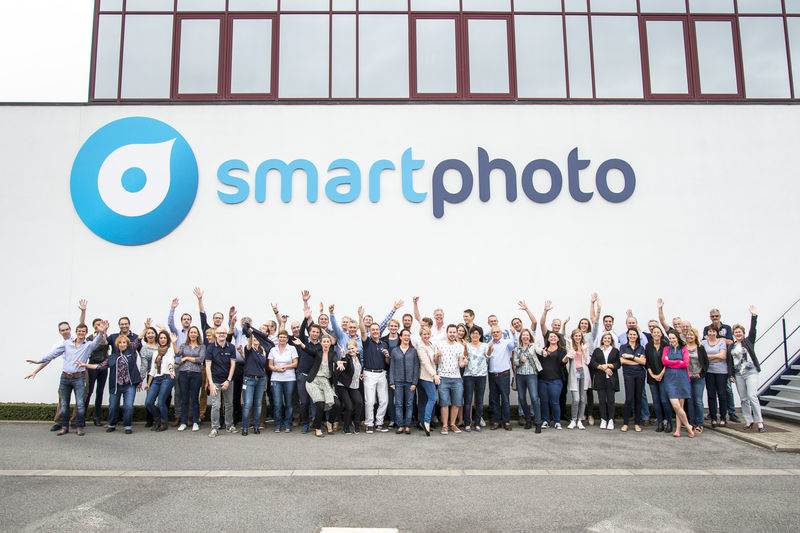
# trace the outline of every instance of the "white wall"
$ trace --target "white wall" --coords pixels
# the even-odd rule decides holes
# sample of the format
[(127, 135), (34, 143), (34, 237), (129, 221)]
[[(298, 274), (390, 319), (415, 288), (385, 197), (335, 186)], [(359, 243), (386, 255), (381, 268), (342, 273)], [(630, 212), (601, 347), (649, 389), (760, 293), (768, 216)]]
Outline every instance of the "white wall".
[[(795, 233), (798, 226), (796, 151), (800, 108), (792, 106), (658, 105), (273, 105), (175, 106), (69, 106), (0, 108), (0, 150), (5, 186), (0, 202), (4, 259), (0, 264), (0, 279), (6, 280), (0, 322), (12, 328), (14, 342), (4, 343), (0, 401), (54, 402), (61, 362), (43, 371), (32, 383), (21, 378), (33, 368), (24, 359), (42, 357), (58, 338), (56, 322), (66, 319), (75, 325), (78, 298), (89, 299), (89, 318), (131, 316), (137, 332), (146, 316), (165, 322), (171, 297), (181, 298), (180, 310), (198, 314), (191, 287), (204, 287), (208, 312), (235, 306), (258, 321), (270, 318), (269, 302), (277, 302), (294, 318), (301, 317), (299, 290), (309, 288), (315, 302), (336, 303), (338, 315), (352, 314), (360, 303), (376, 316), (385, 314), (394, 299), (420, 296), (424, 314), (442, 305), (448, 321), (458, 321), (465, 306), (474, 308), (482, 325), (489, 313), (497, 313), (504, 325), (520, 313), (514, 303), (524, 297), (539, 316), (544, 299), (554, 300), (554, 317), (572, 316), (572, 326), (587, 313), (589, 293), (599, 291), (606, 310), (622, 321), (629, 307), (644, 321), (655, 316), (657, 297), (665, 298), (667, 318), (677, 314), (704, 325), (710, 306), (720, 307), (727, 323), (746, 321), (748, 303), (758, 304), (764, 328), (797, 298)], [(198, 160), (200, 183), (194, 206), (182, 224), (165, 238), (144, 246), (116, 246), (97, 237), (78, 219), (70, 199), (69, 172), (78, 149), (98, 127), (123, 116), (148, 116), (168, 122), (188, 140)], [(533, 204), (519, 189), (517, 202), (508, 204), (500, 176), (493, 183), (491, 202), (480, 203), (476, 186), (467, 202), (446, 207), (444, 218), (434, 219), (430, 197), (420, 204), (408, 203), (400, 192), (399, 171), (385, 173), (380, 203), (372, 204), (367, 196), (367, 168), (374, 160), (387, 157), (399, 165), (401, 153), (410, 146), (427, 164), (415, 174), (415, 189), (430, 192), (431, 174), (438, 161), (456, 157), (470, 164), (477, 181), (477, 147), (514, 162), (518, 173), (533, 158), (553, 159), (565, 175), (564, 191), (551, 204)], [(260, 162), (273, 157), (289, 161), (300, 156), (312, 160), (320, 170), (320, 199), (315, 205), (306, 202), (304, 180), (296, 180), (292, 203), (280, 202), (278, 179), (270, 175), (266, 202), (258, 205), (252, 195), (241, 205), (225, 205), (218, 198), (217, 166), (229, 158), (243, 159), (253, 172)], [(566, 191), (566, 158), (574, 146), (593, 164), (580, 175), (583, 190), (594, 190), (593, 173), (603, 160), (616, 156), (634, 167), (638, 184), (631, 200), (611, 205), (597, 195), (588, 203), (576, 203)], [(364, 186), (360, 198), (351, 204), (333, 204), (324, 194), (327, 164), (343, 156), (359, 162)], [(760, 351), (770, 350), (778, 342), (769, 340)]]

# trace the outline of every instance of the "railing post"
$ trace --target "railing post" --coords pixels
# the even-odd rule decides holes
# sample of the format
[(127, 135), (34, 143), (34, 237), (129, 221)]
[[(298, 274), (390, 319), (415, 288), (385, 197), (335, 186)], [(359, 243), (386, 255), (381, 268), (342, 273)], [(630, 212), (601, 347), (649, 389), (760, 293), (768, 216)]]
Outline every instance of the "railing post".
[(783, 340), (783, 345), (785, 358), (785, 362), (784, 369), (788, 369), (788, 363), (789, 359), (788, 356), (788, 352), (786, 332), (786, 324), (785, 317), (782, 318)]

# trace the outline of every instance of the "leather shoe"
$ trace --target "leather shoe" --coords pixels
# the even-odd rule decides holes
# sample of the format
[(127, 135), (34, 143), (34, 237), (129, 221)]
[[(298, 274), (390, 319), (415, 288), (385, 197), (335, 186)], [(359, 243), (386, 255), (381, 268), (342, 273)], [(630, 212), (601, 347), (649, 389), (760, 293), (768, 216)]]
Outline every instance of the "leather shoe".
[(63, 428), (58, 431), (57, 434), (59, 436), (69, 433), (69, 432), (68, 428)]
[(741, 421), (737, 415), (733, 414), (732, 416), (731, 414), (728, 418), (731, 422), (740, 423), (741, 423)]
[(490, 430), (496, 430), (500, 428), (501, 427), (499, 423), (492, 423)]
[(126, 429), (125, 428), (124, 433), (127, 435), (132, 434), (132, 429)]
[(536, 424), (535, 429), (535, 433), (540, 434), (541, 432), (541, 424)]
[(259, 430), (256, 426), (256, 428), (254, 428), (253, 433), (258, 435), (259, 434), (261, 433), (260, 428)]
[(512, 429), (512, 427), (510, 423), (505, 423), (504, 426), (503, 426), (506, 431), (511, 431)]
[(57, 431), (61, 430), (61, 425), (59, 424), (53, 424), (50, 429), (50, 431)]
[(172, 424), (173, 427), (177, 427), (180, 423), (180, 419), (178, 418), (176, 418)]
[(531, 421), (526, 421), (525, 426), (524, 424), (524, 429), (529, 430), (527, 429), (531, 429), (532, 426)]
[[(94, 426), (98, 427), (102, 426), (102, 424), (100, 420), (98, 419), (93, 420)], [(152, 423), (151, 424), (152, 426)]]
[(242, 429), (241, 431), (241, 435), (243, 436), (247, 436), (248, 434), (248, 430), (246, 429)]
[(109, 432), (114, 432), (116, 428), (114, 427), (108, 427), (106, 430), (106, 432), (111, 433)]

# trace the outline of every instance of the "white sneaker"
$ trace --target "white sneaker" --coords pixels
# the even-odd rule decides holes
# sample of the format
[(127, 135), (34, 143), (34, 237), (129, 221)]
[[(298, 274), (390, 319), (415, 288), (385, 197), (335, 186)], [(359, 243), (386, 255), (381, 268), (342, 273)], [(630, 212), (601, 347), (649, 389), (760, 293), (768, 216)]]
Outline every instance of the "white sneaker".
[(541, 426), (542, 429), (546, 429), (549, 428), (548, 422), (543, 422)]
[(577, 424), (577, 428), (580, 430), (584, 430), (586, 429), (584, 425), (583, 425), (581, 421), (578, 421)]
[(567, 429), (574, 429), (576, 426), (576, 422), (575, 420), (571, 420), (570, 424), (567, 427)]
[(613, 419), (608, 421), (607, 428), (605, 429), (612, 430), (614, 429), (614, 424)]
[(232, 425), (226, 428), (226, 430), (227, 432), (232, 433), (236, 431), (236, 429), (235, 425)]
[(186, 430), (187, 426), (188, 425), (181, 423), (177, 430), (178, 431), (182, 431)]
[(556, 423), (555, 425), (555, 429), (558, 430), (562, 430), (562, 425), (560, 423)]
[(216, 429), (212, 429), (208, 436), (209, 438), (213, 438), (217, 437), (218, 433), (218, 430)]
[(481, 417), (480, 426), (482, 427), (486, 427), (486, 421), (482, 418)]
[(601, 422), (599, 428), (602, 430), (607, 429), (607, 421), (605, 420), (601, 420)]
[(193, 423), (191, 431), (196, 432), (197, 430), (198, 432), (200, 428), (198, 424), (199, 423)]

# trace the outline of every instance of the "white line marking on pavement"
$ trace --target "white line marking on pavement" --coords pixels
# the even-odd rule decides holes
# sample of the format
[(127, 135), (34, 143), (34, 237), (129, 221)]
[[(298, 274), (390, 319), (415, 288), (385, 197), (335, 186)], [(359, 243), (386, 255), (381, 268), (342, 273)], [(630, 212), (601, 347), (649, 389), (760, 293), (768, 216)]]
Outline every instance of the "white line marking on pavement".
[(347, 470), (343, 469), (329, 470), (322, 469), (312, 470), (126, 470), (0, 470), (0, 477), (100, 477), (104, 478), (119, 477), (144, 478), (187, 477), (242, 478), (307, 477), (429, 477), (437, 476), (460, 477), (485, 476), (502, 477), (533, 476), (560, 477), (589, 476), (613, 476), (617, 477), (632, 476), (800, 476), (800, 469), (655, 469), (580, 469), (504, 470), (448, 469), (444, 470), (424, 469), (361, 469)]

